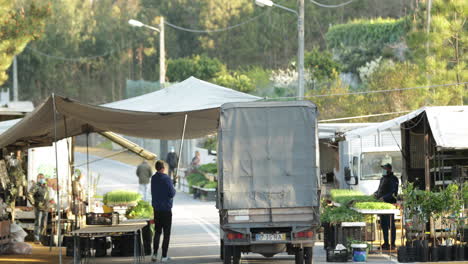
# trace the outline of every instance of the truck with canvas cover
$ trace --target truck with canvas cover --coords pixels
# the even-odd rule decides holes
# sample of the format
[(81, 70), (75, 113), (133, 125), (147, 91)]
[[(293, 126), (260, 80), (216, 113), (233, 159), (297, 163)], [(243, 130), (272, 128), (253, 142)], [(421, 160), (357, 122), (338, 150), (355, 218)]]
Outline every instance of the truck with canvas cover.
[(217, 208), (219, 209), (221, 236), (221, 257), (225, 264), (240, 263), (241, 253), (257, 253), (270, 258), (278, 253), (285, 252), (295, 256), (296, 263), (312, 263), (312, 252), (316, 231), (319, 227), (319, 215), (320, 187), (317, 124), (317, 109), (314, 104), (304, 101), (291, 101), (287, 102), (257, 102), (224, 104), (221, 108), (218, 132), (218, 185)]

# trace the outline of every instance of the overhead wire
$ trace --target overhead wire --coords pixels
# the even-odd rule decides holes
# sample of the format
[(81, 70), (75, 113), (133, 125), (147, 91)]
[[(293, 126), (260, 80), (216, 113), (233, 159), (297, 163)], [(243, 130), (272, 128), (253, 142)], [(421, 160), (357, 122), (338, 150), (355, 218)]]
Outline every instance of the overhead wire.
[[(389, 89), (383, 90), (375, 90), (371, 91), (353, 92), (346, 93), (324, 94), (320, 94), (305, 96), (301, 98), (311, 98), (324, 97), (337, 96), (352, 95), (367, 94), (380, 93), (384, 93), (400, 91), (419, 89), (425, 89), (438, 88), (450, 86), (455, 86), (459, 85), (468, 84), (468, 82), (462, 82), (460, 83), (455, 83), (443, 84), (435, 85), (423, 86), (404, 88)], [(284, 97), (266, 98), (269, 99), (296, 99), (300, 97), (296, 96), (292, 96), (290, 97)]]
[(209, 30), (205, 29), (196, 29), (188, 28), (180, 26), (173, 24), (168, 21), (163, 22), (169, 26), (176, 29), (192, 33), (215, 33), (227, 31), (242, 26), (255, 20), (259, 18), (269, 12), (271, 11), (269, 10), (268, 10), (256, 16), (250, 18), (238, 24), (233, 25), (218, 29)]
[(355, 0), (350, 0), (346, 2), (340, 4), (334, 5), (328, 5), (317, 2), (313, 0), (310, 0), (310, 2), (318, 6), (326, 8), (336, 8), (340, 7), (345, 6), (353, 2)]

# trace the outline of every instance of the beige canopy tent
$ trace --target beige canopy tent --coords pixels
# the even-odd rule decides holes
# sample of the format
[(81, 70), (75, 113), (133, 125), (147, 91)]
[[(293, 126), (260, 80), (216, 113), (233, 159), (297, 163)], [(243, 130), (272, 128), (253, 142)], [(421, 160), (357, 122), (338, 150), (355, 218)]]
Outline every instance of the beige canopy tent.
[[(110, 131), (131, 136), (146, 138), (173, 139), (180, 139), (184, 124), (185, 115), (189, 115), (185, 138), (194, 138), (201, 137), (216, 131), (219, 108), (189, 112), (171, 113), (155, 113), (121, 110), (86, 104), (56, 95), (52, 95), (33, 112), (14, 125), (0, 136), (0, 147), (37, 147), (51, 144), (56, 140), (85, 133)], [(54, 107), (56, 111), (56, 137), (54, 137)]]

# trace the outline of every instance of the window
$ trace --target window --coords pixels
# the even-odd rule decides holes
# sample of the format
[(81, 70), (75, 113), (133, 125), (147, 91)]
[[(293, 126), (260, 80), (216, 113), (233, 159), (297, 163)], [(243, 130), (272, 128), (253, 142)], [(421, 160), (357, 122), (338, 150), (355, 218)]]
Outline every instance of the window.
[(363, 180), (379, 180), (382, 176), (382, 170), (381, 166), (389, 162), (392, 166), (393, 171), (396, 177), (400, 177), (402, 170), (402, 154), (397, 151), (392, 152), (369, 152), (361, 154), (361, 173), (362, 171), (361, 178)]

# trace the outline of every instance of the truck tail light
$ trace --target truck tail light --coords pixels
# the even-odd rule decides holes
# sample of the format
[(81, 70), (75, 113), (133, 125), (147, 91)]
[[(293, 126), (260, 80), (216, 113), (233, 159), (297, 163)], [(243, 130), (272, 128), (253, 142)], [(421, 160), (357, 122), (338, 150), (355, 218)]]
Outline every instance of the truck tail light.
[(241, 233), (234, 233), (232, 232), (231, 234), (231, 232), (227, 234), (227, 238), (230, 240), (243, 239), (245, 238), (245, 235)]
[(302, 231), (295, 234), (296, 239), (297, 238), (312, 238), (313, 236), (313, 232), (311, 231)]

